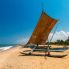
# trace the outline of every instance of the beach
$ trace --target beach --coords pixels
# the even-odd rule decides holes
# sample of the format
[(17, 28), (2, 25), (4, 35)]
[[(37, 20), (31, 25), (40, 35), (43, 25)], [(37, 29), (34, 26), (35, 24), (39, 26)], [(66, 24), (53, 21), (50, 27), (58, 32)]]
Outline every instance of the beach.
[[(10, 49), (2, 52), (0, 52), (0, 69), (69, 69), (69, 50), (65, 50), (67, 51), (63, 52), (68, 54), (66, 57), (60, 58), (49, 57), (45, 56), (47, 57), (43, 56), (25, 56), (20, 53), (21, 52), (25, 50), (27, 50), (27, 48), (22, 48), (21, 46), (17, 46), (15, 47)], [(56, 54), (54, 52), (51, 54)]]

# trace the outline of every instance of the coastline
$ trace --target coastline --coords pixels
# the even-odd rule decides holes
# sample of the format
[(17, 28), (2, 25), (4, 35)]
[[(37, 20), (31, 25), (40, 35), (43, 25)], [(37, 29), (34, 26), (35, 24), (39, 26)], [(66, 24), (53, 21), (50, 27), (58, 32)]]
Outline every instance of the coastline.
[[(0, 54), (0, 69), (69, 69), (69, 63), (68, 65), (69, 60), (69, 50), (64, 51), (68, 54), (68, 56), (67, 56), (63, 58), (57, 58), (49, 57), (45, 56), (47, 57), (41, 56), (24, 56), (19, 53), (22, 51), (27, 50), (27, 48), (22, 48), (21, 46), (17, 46), (13, 48), (12, 48), (1, 53)], [(53, 54), (55, 54), (54, 52)]]
[(13, 46), (9, 45), (10, 46), (0, 46), (0, 53), (6, 51), (7, 51), (18, 46), (18, 45)]

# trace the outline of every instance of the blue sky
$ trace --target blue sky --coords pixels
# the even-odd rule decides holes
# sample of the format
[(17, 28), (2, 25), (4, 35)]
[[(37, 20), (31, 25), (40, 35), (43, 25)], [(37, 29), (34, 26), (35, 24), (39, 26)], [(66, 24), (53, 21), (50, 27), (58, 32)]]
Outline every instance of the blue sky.
[(58, 26), (57, 32), (58, 31), (64, 30), (62, 31), (68, 32), (69, 30), (69, 0), (0, 0), (0, 44), (4, 43), (8, 44), (6, 43), (20, 43), (20, 41), (26, 38), (31, 36), (32, 32), (34, 29), (37, 23), (42, 11), (42, 2), (44, 5), (44, 11), (50, 16), (54, 18), (59, 20), (57, 24)]

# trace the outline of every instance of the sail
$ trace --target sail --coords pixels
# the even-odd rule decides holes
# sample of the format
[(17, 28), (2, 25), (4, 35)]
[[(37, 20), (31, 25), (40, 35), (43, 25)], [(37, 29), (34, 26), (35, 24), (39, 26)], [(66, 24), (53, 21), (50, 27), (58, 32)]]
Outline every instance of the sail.
[(27, 44), (35, 44), (44, 45), (45, 44), (47, 39), (48, 39), (49, 34), (53, 28), (57, 21), (57, 20), (54, 19), (49, 16), (44, 12), (43, 11), (38, 22), (35, 28), (33, 33), (32, 34), (32, 35), (29, 40)]

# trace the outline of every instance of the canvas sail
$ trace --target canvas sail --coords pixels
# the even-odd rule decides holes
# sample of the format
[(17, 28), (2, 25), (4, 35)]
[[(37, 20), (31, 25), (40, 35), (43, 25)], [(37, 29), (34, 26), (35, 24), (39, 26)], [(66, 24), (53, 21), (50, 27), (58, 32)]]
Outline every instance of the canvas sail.
[(33, 33), (32, 34), (32, 35), (29, 40), (27, 44), (35, 44), (44, 45), (45, 44), (47, 39), (48, 39), (49, 34), (53, 28), (57, 21), (57, 20), (54, 19), (49, 16), (44, 12), (43, 11), (38, 22)]

